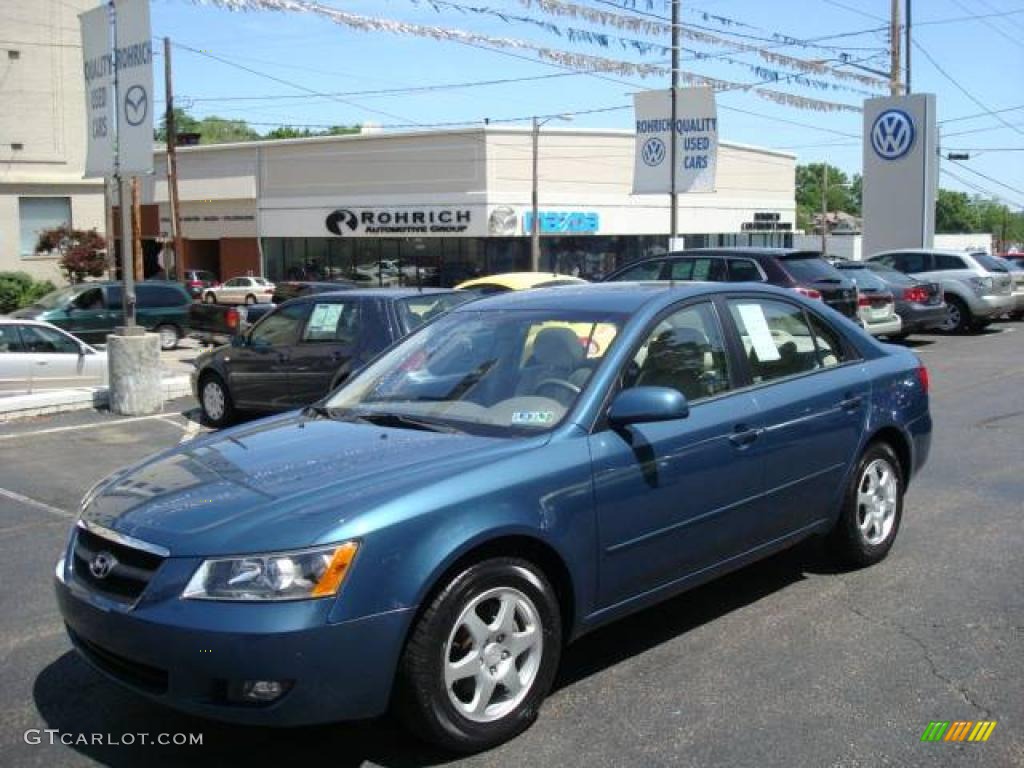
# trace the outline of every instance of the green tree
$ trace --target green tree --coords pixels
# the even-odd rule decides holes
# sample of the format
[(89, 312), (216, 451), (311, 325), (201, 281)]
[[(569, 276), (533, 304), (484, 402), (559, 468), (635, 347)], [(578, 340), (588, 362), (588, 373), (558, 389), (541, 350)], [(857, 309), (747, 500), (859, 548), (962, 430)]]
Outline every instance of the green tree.
[(839, 211), (855, 215), (860, 215), (860, 175), (855, 175), (852, 181), (840, 168), (820, 163), (805, 164), (796, 167), (796, 194), (798, 227), (808, 230), (813, 226), (813, 216), (821, 212), (822, 206), (822, 186), (827, 167), (828, 188), (827, 193), (827, 205), (829, 211)]
[[(174, 108), (175, 125), (176, 131), (180, 133), (193, 133), (199, 131), (200, 122), (191, 116), (183, 109), (179, 108)], [(154, 133), (155, 140), (166, 144), (167, 138), (166, 111), (161, 119), (159, 127)]]
[(943, 233), (970, 233), (979, 231), (979, 221), (977, 211), (973, 205), (971, 199), (966, 193), (943, 189), (939, 189), (936, 201), (936, 232)]

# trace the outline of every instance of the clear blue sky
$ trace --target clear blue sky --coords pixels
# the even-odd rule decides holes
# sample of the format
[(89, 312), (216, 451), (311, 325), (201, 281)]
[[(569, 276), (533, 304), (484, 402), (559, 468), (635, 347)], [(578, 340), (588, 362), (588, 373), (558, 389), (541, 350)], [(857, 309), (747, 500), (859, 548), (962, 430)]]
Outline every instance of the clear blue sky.
[[(666, 87), (664, 79), (613, 76), (611, 81), (584, 74), (418, 94), (312, 96), (306, 91), (337, 93), (543, 76), (568, 72), (522, 51), (513, 56), (468, 45), (379, 32), (361, 32), (306, 13), (234, 12), (185, 0), (152, 0), (153, 33), (297, 86), (291, 86), (177, 47), (174, 53), (176, 100), (197, 116), (212, 115), (244, 119), (263, 132), (278, 124), (303, 125), (363, 123), (414, 124), (506, 118), (628, 105), (634, 89)], [(936, 93), (944, 148), (972, 150), (963, 168), (944, 161), (943, 167), (1018, 208), (1024, 208), (1024, 49), (1024, 0), (915, 0), (914, 10), (913, 91)], [(685, 0), (683, 21), (727, 38), (730, 31), (763, 38), (775, 33), (804, 40), (840, 35), (820, 43), (838, 47), (870, 66), (887, 70), (886, 31), (863, 32), (885, 24), (890, 0)], [(749, 92), (733, 91), (719, 94), (721, 136), (728, 140), (792, 150), (802, 163), (826, 160), (852, 173), (860, 170), (860, 142), (861, 122), (860, 114), (819, 112), (778, 106)], [(608, 47), (560, 37), (536, 26), (442, 6), (438, 13), (427, 0), (324, 0), (325, 4), (356, 14), (519, 39), (558, 49), (637, 62), (665, 62), (660, 50), (642, 56), (613, 41)], [(685, 48), (736, 60), (694, 60), (691, 52), (683, 51), (683, 69), (732, 82), (754, 83), (760, 78), (743, 63), (785, 70), (781, 65), (766, 63), (755, 53), (683, 41)], [(456, 0), (463, 5), (499, 9), (511, 14), (618, 36), (666, 42), (667, 38), (597, 26), (582, 20), (547, 15), (536, 5), (515, 0)], [(630, 128), (631, 109), (575, 117), (574, 126)], [(779, 89), (815, 98), (859, 104), (862, 94), (786, 84)], [(800, 58), (828, 58), (836, 51), (747, 41)], [(634, 0), (635, 10), (667, 16), (667, 2)], [(630, 1), (574, 0), (579, 4), (610, 12)], [(724, 16), (754, 27), (728, 26), (693, 11)], [(977, 191), (944, 174), (941, 185), (970, 192)], [(964, 116), (1015, 107), (998, 115), (1010, 128), (991, 115), (960, 120)], [(932, 55), (945, 75), (924, 54)], [(274, 99), (243, 100), (256, 95)]]

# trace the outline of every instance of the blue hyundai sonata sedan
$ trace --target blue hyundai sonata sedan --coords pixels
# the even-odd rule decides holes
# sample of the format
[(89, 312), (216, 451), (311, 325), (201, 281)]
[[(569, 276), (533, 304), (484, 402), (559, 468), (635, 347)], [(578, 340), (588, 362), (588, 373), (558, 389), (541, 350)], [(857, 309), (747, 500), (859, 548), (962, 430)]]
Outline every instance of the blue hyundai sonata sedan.
[(781, 289), (754, 285), (613, 283), (501, 295), (457, 308), (395, 345), (316, 406), (209, 435), (142, 461), (99, 482), (88, 492), (56, 573), (56, 594), (74, 647), (104, 674), (160, 702), (195, 714), (253, 724), (288, 725), (371, 717), (393, 709), (419, 734), (450, 749), (474, 752), (508, 739), (531, 724), (554, 678), (564, 644), (595, 628), (817, 534), (827, 536), (839, 558), (864, 566), (885, 558), (899, 529), (906, 486), (928, 457), (931, 430), (927, 373), (912, 352), (880, 343), (822, 304)]

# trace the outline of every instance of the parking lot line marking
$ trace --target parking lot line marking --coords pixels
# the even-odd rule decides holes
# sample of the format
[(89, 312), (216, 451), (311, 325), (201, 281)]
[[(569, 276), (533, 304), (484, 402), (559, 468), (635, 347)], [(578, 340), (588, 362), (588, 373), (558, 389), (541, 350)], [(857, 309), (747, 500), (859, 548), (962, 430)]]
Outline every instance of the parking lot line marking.
[(0, 488), (0, 495), (28, 506), (34, 507), (60, 516), (66, 518), (73, 518), (74, 514), (62, 509), (58, 508), (4, 488)]
[(203, 425), (197, 421), (190, 420), (184, 430), (184, 434), (178, 444), (182, 444), (192, 440), (199, 435)]
[(154, 415), (135, 417), (106, 422), (95, 422), (84, 424), (50, 428), (29, 432), (23, 432), (5, 435), (0, 435), (0, 441), (16, 439), (22, 437), (28, 437), (66, 432), (96, 427), (100, 428), (109, 427), (135, 422), (149, 420), (160, 420), (183, 429), (182, 425), (166, 419), (173, 414), (154, 414)]

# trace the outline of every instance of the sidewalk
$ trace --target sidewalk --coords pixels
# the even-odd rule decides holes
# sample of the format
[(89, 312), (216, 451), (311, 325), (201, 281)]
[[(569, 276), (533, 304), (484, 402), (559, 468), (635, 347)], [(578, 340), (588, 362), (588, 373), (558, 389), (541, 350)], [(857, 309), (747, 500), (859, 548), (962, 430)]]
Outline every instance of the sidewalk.
[[(14, 420), (71, 411), (93, 409), (106, 409), (109, 399), (108, 386), (59, 389), (22, 395), (0, 396), (0, 424)], [(190, 373), (193, 368), (192, 361), (202, 350), (196, 341), (189, 339), (183, 339), (178, 349), (161, 353), (162, 383), (165, 400), (191, 395)]]

